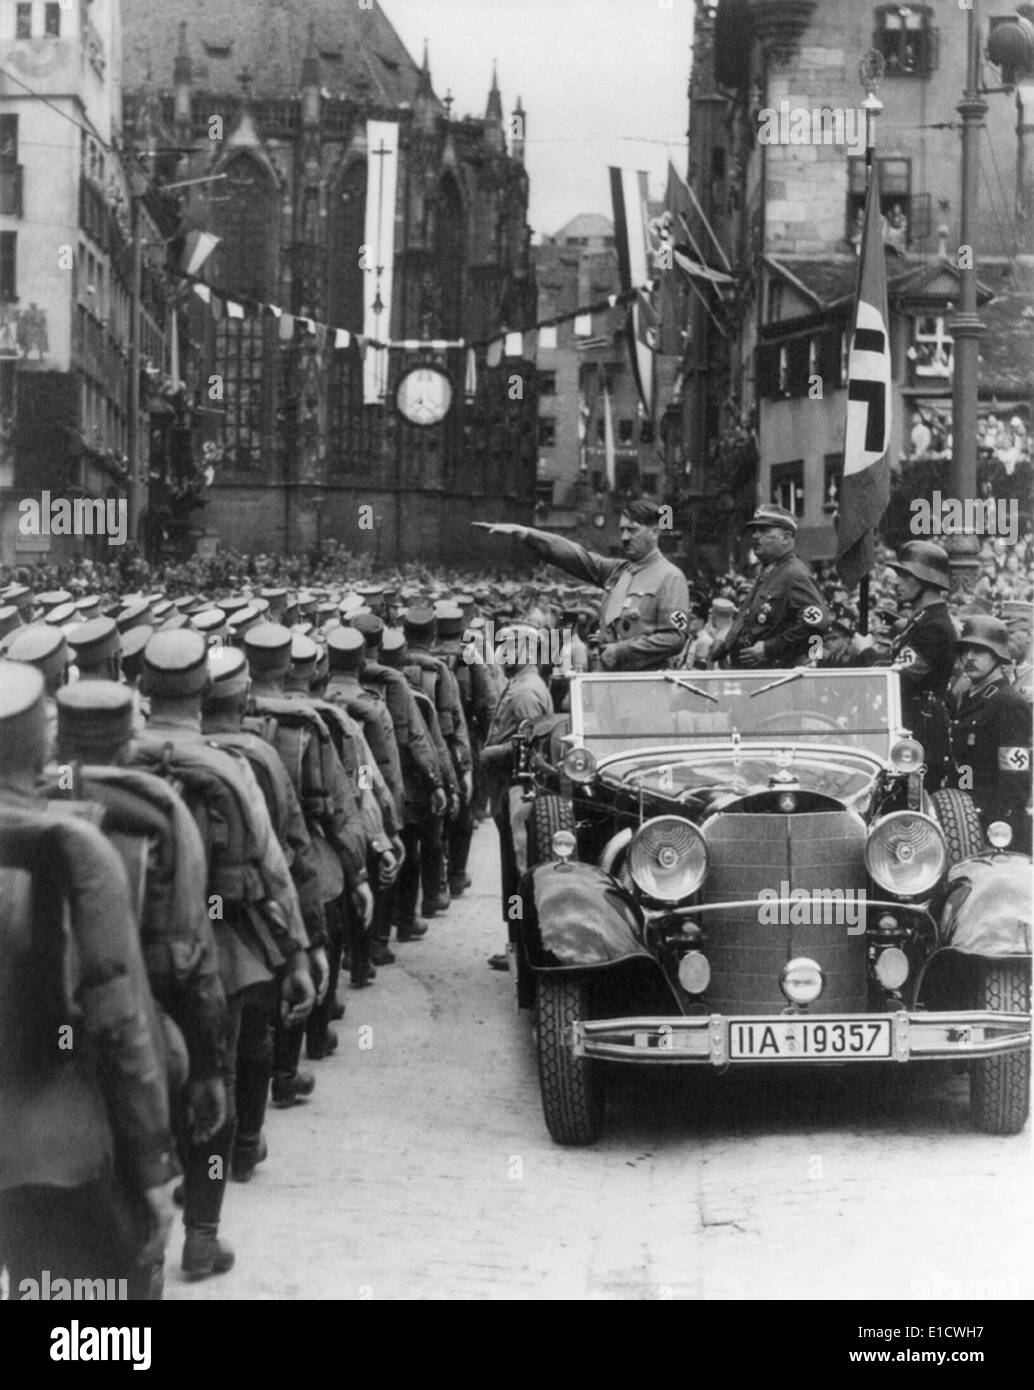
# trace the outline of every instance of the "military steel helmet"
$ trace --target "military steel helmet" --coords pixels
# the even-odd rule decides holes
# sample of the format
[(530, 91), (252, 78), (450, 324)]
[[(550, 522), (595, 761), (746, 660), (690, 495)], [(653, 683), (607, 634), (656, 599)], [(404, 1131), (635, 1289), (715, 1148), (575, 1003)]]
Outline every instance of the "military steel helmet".
[(906, 543), (902, 549), (900, 559), (889, 562), (889, 567), (897, 572), (910, 575), (923, 584), (945, 589), (950, 588), (949, 561), (947, 552), (934, 542), (918, 540)]
[(963, 624), (961, 636), (957, 639), (957, 646), (975, 646), (988, 649), (1002, 661), (1011, 660), (1008, 643), (1008, 630), (1004, 622), (999, 619), (989, 616), (978, 615), (966, 618)]

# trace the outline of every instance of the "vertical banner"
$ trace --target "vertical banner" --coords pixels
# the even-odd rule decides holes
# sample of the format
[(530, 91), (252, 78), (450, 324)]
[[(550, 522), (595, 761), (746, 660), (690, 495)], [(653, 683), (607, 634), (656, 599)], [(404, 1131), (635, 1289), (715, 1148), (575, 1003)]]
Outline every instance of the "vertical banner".
[[(619, 272), (622, 292), (643, 291), (651, 279), (648, 249), (648, 190), (646, 173), (610, 167), (610, 176)], [(639, 393), (647, 418), (653, 419), (653, 353), (649, 335), (654, 326), (647, 318), (641, 292), (629, 308), (626, 329), (630, 358)]]
[(837, 535), (837, 569), (845, 585), (852, 588), (868, 575), (875, 561), (874, 533), (889, 502), (889, 466), (887, 457), (891, 425), (891, 363), (885, 258), (880, 207), (878, 165), (873, 161), (866, 201), (861, 246), (855, 321), (849, 356), (843, 475), (841, 486)]
[(613, 493), (616, 487), (616, 454), (611, 399), (608, 387), (604, 379), (605, 466), (608, 492)]
[[(398, 168), (398, 126), (396, 122), (367, 121), (367, 186), (364, 240), (367, 249), (364, 276), (364, 336), (383, 342), (390, 338), (394, 263), (395, 215)], [(386, 396), (388, 380), (388, 349), (377, 348), (367, 351), (364, 364), (364, 404), (378, 403)]]

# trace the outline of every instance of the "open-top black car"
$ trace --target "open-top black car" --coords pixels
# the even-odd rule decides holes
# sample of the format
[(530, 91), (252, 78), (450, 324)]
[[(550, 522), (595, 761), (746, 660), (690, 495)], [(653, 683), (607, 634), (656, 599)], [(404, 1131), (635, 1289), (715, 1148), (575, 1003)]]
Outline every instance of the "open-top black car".
[(1030, 1083), (1031, 859), (1008, 850), (1009, 828), (992, 825), (986, 838), (969, 796), (959, 791), (925, 791), (921, 746), (902, 729), (898, 677), (893, 671), (797, 668), (791, 671), (580, 674), (572, 680), (570, 732), (527, 741), (523, 750), (528, 870), (510, 932), (518, 1003), (533, 1008), (546, 1127), (560, 1144), (590, 1144), (602, 1133), (607, 1065), (800, 1066), (878, 1063), (888, 1067), (938, 1059), (967, 1061), (974, 1122), (990, 1134), (1017, 1134), (1028, 1120)]

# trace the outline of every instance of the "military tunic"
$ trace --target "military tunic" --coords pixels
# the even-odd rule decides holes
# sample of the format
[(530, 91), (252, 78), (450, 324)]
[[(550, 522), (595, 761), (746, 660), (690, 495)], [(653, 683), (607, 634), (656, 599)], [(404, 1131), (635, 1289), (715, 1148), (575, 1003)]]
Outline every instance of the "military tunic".
[(1015, 848), (1024, 848), (1029, 838), (1025, 815), (1031, 792), (1031, 754), (1033, 713), (1030, 705), (999, 671), (992, 674), (987, 683), (961, 695), (950, 725), (951, 746), (957, 772), (962, 775), (967, 768), (972, 776), (960, 778), (960, 785), (970, 791), (985, 828), (995, 820), (1005, 821), (1012, 828)]
[(812, 656), (812, 638), (820, 637), (829, 629), (830, 617), (827, 606), (806, 563), (792, 551), (763, 567), (745, 604), (726, 635), (710, 651), (710, 659), (717, 663), (727, 656), (731, 665), (739, 667), (743, 650), (759, 642), (763, 644), (765, 655), (764, 666), (779, 668), (805, 664)]
[(689, 594), (686, 578), (659, 550), (638, 561), (602, 556), (550, 533), (529, 529), (525, 541), (539, 554), (567, 572), (604, 590), (598, 621), (599, 636), (604, 648), (600, 663), (608, 670), (654, 670), (672, 664), (682, 649), (688, 629)]

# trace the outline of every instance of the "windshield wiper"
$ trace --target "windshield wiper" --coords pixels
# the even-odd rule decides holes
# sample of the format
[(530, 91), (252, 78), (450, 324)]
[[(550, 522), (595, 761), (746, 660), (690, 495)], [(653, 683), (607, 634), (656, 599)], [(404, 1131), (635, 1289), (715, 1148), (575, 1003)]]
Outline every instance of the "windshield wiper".
[(713, 703), (719, 703), (718, 699), (709, 692), (686, 680), (673, 671), (666, 670), (662, 673), (665, 679), (692, 693)]
[(780, 687), (799, 679), (803, 677), (805, 668), (799, 667), (786, 676), (769, 683), (762, 687), (750, 693), (750, 698), (754, 698), (759, 695)]

